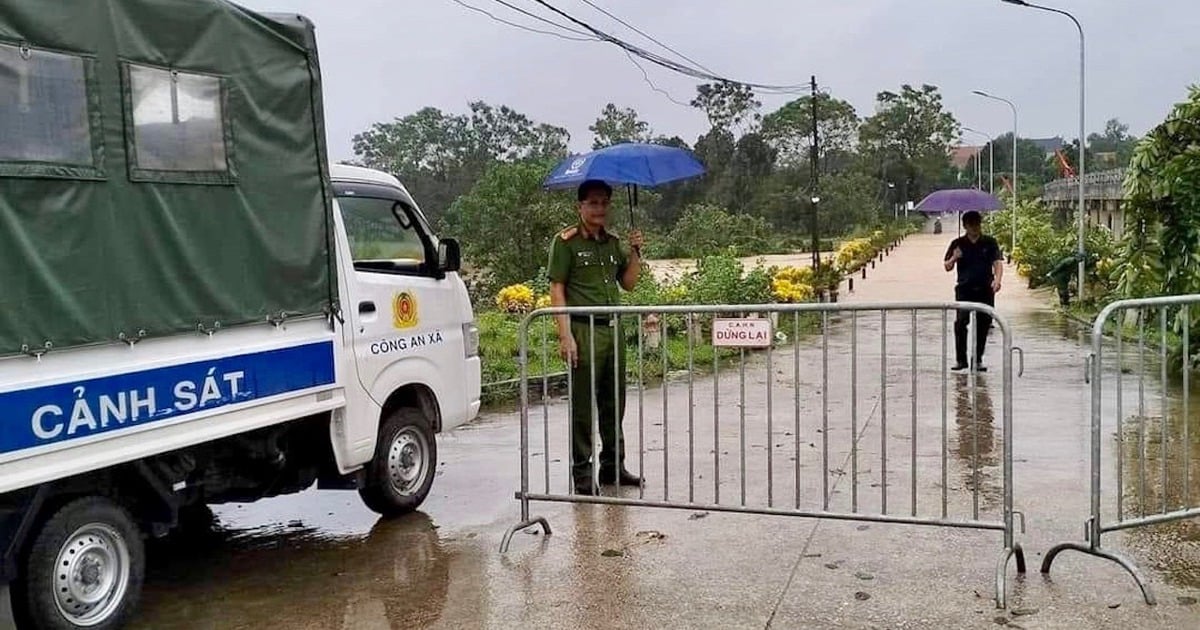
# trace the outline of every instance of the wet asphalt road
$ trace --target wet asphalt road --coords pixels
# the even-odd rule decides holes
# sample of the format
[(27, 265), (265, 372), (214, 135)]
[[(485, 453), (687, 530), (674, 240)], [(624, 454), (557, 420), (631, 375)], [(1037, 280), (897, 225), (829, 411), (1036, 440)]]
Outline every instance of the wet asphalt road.
[[(1043, 553), (1056, 542), (1080, 541), (1088, 507), (1088, 390), (1083, 378), (1079, 328), (1048, 309), (1050, 295), (1029, 292), (1011, 275), (997, 302), (1025, 353), (1025, 377), (1015, 380), (1014, 419), (1015, 507), (1029, 518), (1023, 536), (1030, 573), (1010, 580), (1008, 610), (995, 610), (991, 600), (995, 568), (1003, 546), (1000, 532), (650, 508), (534, 503), (531, 510), (550, 519), (552, 537), (518, 532), (507, 555), (497, 553), (503, 531), (519, 518), (518, 416), (498, 411), (439, 439), (439, 475), (430, 498), (418, 513), (393, 521), (381, 521), (350, 492), (312, 491), (248, 505), (214, 506), (215, 519), (148, 547), (150, 566), (137, 628), (765, 628), (988, 628), (1000, 625), (1029, 628), (1200, 628), (1200, 525), (1193, 521), (1104, 536), (1105, 545), (1127, 552), (1151, 579), (1161, 604), (1147, 608), (1130, 578), (1110, 563), (1068, 552), (1057, 561), (1049, 581), (1037, 572)], [(846, 320), (830, 331), (829, 425), (822, 427), (821, 336), (773, 355), (770, 371), (760, 357), (747, 364), (745, 473), (740, 463), (742, 437), (738, 370), (674, 381), (667, 394), (669, 427), (663, 439), (661, 389), (646, 388), (640, 415), (635, 393), (626, 421), (628, 447), (638, 453), (639, 434), (645, 441), (646, 498), (712, 502), (719, 486), (721, 503), (738, 503), (745, 479), (747, 504), (820, 510), (826, 483), (832, 510), (879, 511), (886, 487), (890, 513), (971, 517), (978, 497), (980, 521), (997, 521), (1002, 503), (1003, 393), (994, 342), (989, 348), (992, 371), (978, 378), (973, 415), (969, 381), (955, 375), (941, 394), (941, 320), (922, 316), (918, 323), (916, 415), (912, 415), (910, 320), (899, 316), (887, 322), (888, 363), (881, 369), (881, 321), (864, 316), (852, 347)], [(952, 277), (939, 269), (947, 235), (920, 235), (908, 238), (842, 301), (941, 300), (951, 295)], [(548, 406), (552, 492), (565, 489), (565, 408), (558, 401)], [(547, 454), (535, 439), (531, 489), (541, 491)], [(1194, 462), (1200, 462), (1200, 418), (1194, 405), (1189, 418)], [(857, 408), (849, 409), (851, 354), (858, 356)], [(1167, 490), (1176, 498), (1181, 457), (1172, 458)], [(772, 373), (772, 426), (765, 425), (767, 374)], [(1136, 503), (1141, 479), (1127, 477), (1126, 496)], [(1145, 491), (1156, 499), (1164, 486), (1151, 474)], [(537, 407), (533, 430), (540, 437), (542, 407)], [(714, 394), (724, 404), (713, 415)], [(1200, 482), (1190, 489), (1200, 503)]]

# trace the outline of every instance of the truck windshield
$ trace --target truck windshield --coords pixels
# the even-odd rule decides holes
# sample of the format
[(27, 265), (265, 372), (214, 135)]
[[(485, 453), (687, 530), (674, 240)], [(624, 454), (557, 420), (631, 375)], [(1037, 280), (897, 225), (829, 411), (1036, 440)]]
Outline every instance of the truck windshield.
[(426, 247), (420, 227), (404, 204), (392, 199), (352, 196), (340, 196), (338, 200), (343, 216), (355, 266), (362, 270), (381, 270), (377, 263), (387, 263), (386, 270), (420, 272), (426, 264)]

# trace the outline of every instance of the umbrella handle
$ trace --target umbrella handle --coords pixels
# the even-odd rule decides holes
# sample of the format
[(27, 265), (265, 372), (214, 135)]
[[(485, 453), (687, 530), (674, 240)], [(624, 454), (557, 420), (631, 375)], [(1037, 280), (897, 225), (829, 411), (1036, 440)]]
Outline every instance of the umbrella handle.
[[(627, 197), (629, 202), (630, 224), (631, 229), (635, 229), (634, 209), (636, 205), (636, 192), (637, 188), (636, 184), (632, 185), (626, 183)], [(633, 247), (634, 252), (640, 257), (641, 255), (640, 247)]]

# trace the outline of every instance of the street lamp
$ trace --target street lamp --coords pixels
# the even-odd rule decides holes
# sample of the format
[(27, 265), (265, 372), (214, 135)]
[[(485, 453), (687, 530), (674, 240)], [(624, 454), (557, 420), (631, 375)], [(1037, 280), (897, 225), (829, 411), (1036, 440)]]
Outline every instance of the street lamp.
[(1012, 226), (1010, 257), (1012, 256), (1016, 248), (1016, 230), (1018, 193), (1017, 184), (1017, 111), (1015, 105), (1009, 100), (989, 94), (979, 90), (974, 90), (973, 93), (983, 97), (1003, 102), (1009, 105), (1013, 113), (1012, 168), (1012, 203), (1013, 201), (1011, 222)]
[(988, 135), (968, 127), (962, 127), (963, 131), (974, 133), (984, 137), (988, 139), (989, 157), (989, 193), (994, 193), (994, 160), (993, 151), (994, 141), (992, 137)]
[(1080, 257), (1078, 268), (1078, 296), (1081, 301), (1084, 296), (1084, 282), (1085, 264), (1083, 256), (1085, 252), (1085, 202), (1084, 185), (1085, 141), (1085, 47), (1084, 34), (1081, 24), (1072, 14), (1059, 9), (1037, 5), (1021, 0), (1000, 0), (1003, 2), (1015, 5), (1059, 14), (1067, 17), (1074, 23), (1079, 33), (1080, 45), (1079, 98), (1079, 148), (1077, 177), (1078, 181), (1079, 212), (1078, 227), (1078, 253)]

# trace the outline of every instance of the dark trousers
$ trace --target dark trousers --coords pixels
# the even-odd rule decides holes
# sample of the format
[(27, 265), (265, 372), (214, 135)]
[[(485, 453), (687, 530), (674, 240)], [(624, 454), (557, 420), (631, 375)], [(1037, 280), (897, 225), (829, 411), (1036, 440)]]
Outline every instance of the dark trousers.
[(625, 354), (619, 330), (611, 325), (596, 322), (593, 347), (590, 323), (571, 321), (571, 330), (578, 347), (579, 356), (577, 366), (571, 370), (572, 388), (571, 404), (572, 430), (572, 474), (575, 479), (587, 479), (591, 478), (593, 389), (601, 442), (600, 469), (602, 483), (613, 478), (625, 458), (625, 446), (621, 423), (625, 410)]
[(1068, 277), (1062, 276), (1054, 278), (1059, 297), (1061, 306), (1069, 306), (1070, 298), (1069, 283), (1070, 281)]
[[(960, 366), (968, 365), (967, 349), (970, 319), (973, 311), (967, 310), (958, 310), (954, 327), (955, 336), (956, 364)], [(976, 365), (981, 365), (987, 339), (992, 322), (992, 317), (983, 313), (974, 311), (976, 321), (975, 352)], [(956, 301), (978, 303), (994, 306), (994, 294), (990, 287), (971, 287), (956, 287)]]

